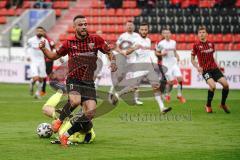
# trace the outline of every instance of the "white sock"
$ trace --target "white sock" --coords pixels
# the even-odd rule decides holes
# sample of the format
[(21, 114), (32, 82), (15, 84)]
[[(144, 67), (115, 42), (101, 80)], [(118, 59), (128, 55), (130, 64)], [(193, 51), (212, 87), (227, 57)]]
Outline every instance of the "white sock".
[(161, 111), (165, 108), (164, 105), (163, 101), (162, 100), (161, 96), (159, 92), (155, 92), (154, 95), (157, 102)]
[(177, 96), (180, 97), (182, 96), (182, 93), (181, 86), (182, 85), (178, 84), (177, 89)]
[(100, 80), (100, 78), (96, 78), (95, 83), (95, 89), (98, 89), (99, 84)]
[(35, 81), (33, 81), (32, 77), (30, 80), (30, 88), (33, 88), (35, 83)]
[(109, 93), (113, 93), (114, 89), (114, 88), (113, 84), (110, 88)]
[(139, 89), (138, 89), (134, 91), (134, 99), (135, 101), (139, 99)]
[(38, 96), (39, 96), (42, 89), (42, 87), (43, 83), (38, 81), (36, 81), (37, 89), (35, 94)]

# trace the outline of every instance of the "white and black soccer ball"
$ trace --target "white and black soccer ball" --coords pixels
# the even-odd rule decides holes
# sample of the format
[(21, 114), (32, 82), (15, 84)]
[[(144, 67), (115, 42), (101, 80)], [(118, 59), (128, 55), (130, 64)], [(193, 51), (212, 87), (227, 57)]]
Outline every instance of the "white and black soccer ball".
[(48, 123), (42, 123), (38, 125), (37, 130), (37, 135), (41, 138), (50, 138), (52, 136), (53, 132), (50, 124)]

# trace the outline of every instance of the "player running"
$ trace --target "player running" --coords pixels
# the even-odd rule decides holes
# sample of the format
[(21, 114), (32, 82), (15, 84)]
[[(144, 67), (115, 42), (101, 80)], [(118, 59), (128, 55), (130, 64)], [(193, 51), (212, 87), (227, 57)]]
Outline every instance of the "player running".
[[(118, 63), (117, 61), (118, 71), (112, 74), (114, 74), (112, 77), (113, 86), (111, 86), (110, 93), (110, 94), (113, 93), (114, 87), (118, 85), (120, 81), (124, 79), (129, 68), (129, 64), (134, 63), (136, 60), (135, 54), (128, 54), (126, 53), (128, 49), (133, 49), (134, 51), (133, 45), (134, 41), (140, 37), (138, 33), (134, 32), (134, 25), (132, 21), (128, 21), (126, 24), (126, 32), (122, 34), (121, 34), (116, 43), (116, 52), (113, 52), (117, 54), (120, 53), (120, 55), (116, 55), (117, 59)], [(139, 92), (137, 88), (134, 92), (134, 103), (138, 105), (142, 105), (144, 103), (139, 100)]]
[(45, 47), (45, 43), (43, 40), (39, 45), (39, 47), (48, 58), (54, 60), (66, 55), (70, 56), (69, 57), (68, 62), (68, 76), (66, 82), (69, 100), (64, 106), (60, 114), (59, 118), (53, 124), (52, 128), (54, 132), (58, 131), (66, 117), (70, 115), (72, 110), (81, 104), (82, 104), (83, 108), (83, 113), (79, 113), (71, 122), (71, 128), (66, 131), (60, 138), (61, 144), (66, 147), (68, 139), (73, 133), (81, 131), (81, 132), (86, 133), (90, 131), (93, 127), (92, 120), (95, 114), (96, 108), (96, 91), (94, 87), (94, 83), (93, 79), (94, 75), (94, 70), (96, 69), (97, 51), (99, 50), (108, 55), (111, 62), (111, 70), (114, 72), (117, 68), (116, 69), (115, 57), (111, 54), (109, 46), (105, 42), (100, 36), (96, 35), (90, 35), (87, 30), (87, 20), (85, 16), (79, 15), (73, 18), (73, 27), (75, 30), (75, 35), (67, 39), (63, 44), (56, 52), (52, 52)]
[(167, 67), (167, 71), (165, 74), (166, 79), (168, 84), (167, 85), (165, 92), (165, 98), (166, 102), (170, 102), (170, 91), (171, 91), (174, 84), (174, 82), (175, 78), (176, 78), (178, 82), (177, 93), (177, 98), (181, 103), (185, 103), (186, 101), (182, 94), (182, 88), (183, 78), (181, 73), (180, 68), (178, 65), (179, 59), (180, 61), (179, 56), (176, 51), (176, 41), (171, 39), (171, 32), (168, 28), (164, 28), (162, 31), (162, 36), (163, 34), (164, 39), (159, 42), (156, 48), (156, 55), (162, 57), (162, 65), (166, 67)]
[[(207, 113), (212, 113), (212, 110), (211, 103), (214, 96), (214, 92), (216, 88), (216, 86), (215, 82), (219, 82), (223, 87), (222, 92), (222, 98), (220, 106), (226, 113), (230, 113), (230, 112), (227, 105), (226, 106), (226, 101), (229, 91), (229, 87), (228, 83), (226, 79), (222, 73), (219, 66), (218, 66), (216, 61), (214, 57), (215, 48), (213, 43), (208, 41), (207, 38), (208, 34), (205, 26), (200, 26), (198, 30), (198, 34), (199, 42), (196, 42), (193, 47), (191, 59), (193, 66), (197, 69), (199, 73), (201, 73), (206, 82), (209, 86), (208, 94), (207, 99), (207, 104), (205, 105), (205, 109)], [(198, 62), (194, 61), (196, 56), (197, 56)]]
[(39, 26), (39, 27), (36, 28), (36, 35), (30, 38), (27, 43), (27, 49), (26, 47), (27, 55), (27, 61), (31, 62), (30, 63), (30, 74), (31, 78), (30, 85), (30, 94), (33, 95), (34, 89), (34, 85), (36, 82), (37, 88), (37, 89), (35, 93), (35, 98), (39, 99), (41, 98), (40, 93), (41, 92), (43, 79), (47, 76), (46, 71), (45, 61), (43, 52), (40, 50), (38, 46), (41, 41), (45, 41), (45, 47), (50, 50), (50, 46), (46, 38), (44, 38), (44, 28)]
[(113, 94), (111, 98), (111, 102), (112, 104), (116, 104), (118, 100), (121, 96), (137, 89), (141, 83), (142, 79), (147, 79), (151, 85), (153, 90), (155, 99), (157, 102), (162, 113), (167, 113), (173, 108), (169, 107), (165, 107), (161, 97), (159, 78), (159, 76), (155, 69), (158, 69), (157, 63), (156, 63), (154, 68), (153, 57), (155, 56), (153, 50), (151, 50), (151, 40), (147, 37), (149, 29), (148, 24), (146, 23), (141, 23), (140, 25), (139, 32), (140, 36), (139, 38), (134, 40), (133, 47), (134, 49), (131, 48), (126, 51), (126, 55), (128, 55), (135, 54), (136, 58), (136, 64), (133, 63), (130, 72), (134, 72), (131, 79), (125, 79), (127, 82), (127, 86), (120, 91)]

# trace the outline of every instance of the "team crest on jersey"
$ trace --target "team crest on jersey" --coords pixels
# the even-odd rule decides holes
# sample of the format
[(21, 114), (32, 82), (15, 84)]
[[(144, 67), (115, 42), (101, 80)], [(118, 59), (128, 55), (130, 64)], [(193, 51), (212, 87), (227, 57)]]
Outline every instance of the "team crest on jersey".
[(89, 48), (92, 49), (94, 48), (95, 44), (96, 43), (88, 43)]
[(209, 47), (212, 47), (212, 44), (210, 43), (208, 43)]
[(204, 46), (199, 46), (200, 49), (204, 48), (202, 47)]

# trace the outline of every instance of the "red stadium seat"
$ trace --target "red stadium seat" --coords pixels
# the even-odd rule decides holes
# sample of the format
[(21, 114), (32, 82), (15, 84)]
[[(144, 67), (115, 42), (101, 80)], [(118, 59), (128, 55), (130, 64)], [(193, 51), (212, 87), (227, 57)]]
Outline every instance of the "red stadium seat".
[(82, 12), (83, 15), (86, 16), (90, 16), (91, 14), (89, 9), (84, 9)]
[(136, 8), (136, 1), (123, 1), (123, 8)]
[(176, 37), (176, 41), (179, 42), (186, 42), (186, 38), (185, 34), (177, 34)]
[(15, 14), (15, 9), (11, 8), (7, 10), (7, 15), (10, 16), (14, 16)]
[(99, 0), (95, 1), (96, 0), (92, 1), (91, 7), (94, 8), (104, 8), (104, 4), (103, 1), (97, 1)]
[(100, 22), (103, 24), (109, 24), (109, 22), (108, 17), (99, 17)]
[(221, 34), (217, 34), (213, 36), (213, 42), (220, 43), (224, 42), (223, 41), (223, 35)]
[(21, 8), (17, 8), (15, 12), (17, 16), (21, 15), (24, 11), (25, 10)]
[(73, 25), (69, 26), (68, 27), (67, 32), (70, 33), (74, 33), (75, 32), (72, 26)]
[(171, 39), (176, 40), (176, 34), (172, 34), (171, 37)]
[(90, 13), (91, 15), (92, 16), (99, 16), (100, 14), (99, 9), (92, 9)]
[(118, 30), (115, 30), (119, 33), (123, 33), (125, 30), (125, 26), (121, 25), (117, 25), (116, 28)]
[(6, 17), (2, 17), (1, 15), (0, 20), (0, 24), (4, 24), (8, 22), (7, 21)]
[(233, 50), (239, 50), (240, 52), (240, 43), (238, 43), (233, 46)]
[(232, 42), (233, 40), (232, 34), (226, 34), (224, 35), (223, 36), (223, 42), (228, 43)]
[(25, 1), (23, 4), (23, 8), (28, 9), (26, 8), (31, 8), (31, 3), (29, 1)]
[(125, 11), (123, 10), (125, 9), (117, 9), (116, 12), (116, 16), (123, 16)]
[(177, 50), (186, 50), (187, 46), (187, 44), (185, 43), (178, 43), (177, 46)]
[(210, 8), (214, 6), (215, 2), (216, 1), (210, 0), (204, 0), (199, 2), (199, 7), (204, 8)]
[(159, 34), (149, 34), (149, 37), (152, 42), (152, 43), (156, 43), (160, 41), (161, 37), (161, 35)]
[(240, 0), (237, 0), (236, 4), (235, 2), (235, 6), (239, 8), (240, 6)]
[(214, 37), (213, 39), (214, 35), (212, 34), (208, 34), (208, 38), (207, 36), (208, 41), (213, 42), (215, 41), (213, 41)]
[(117, 16), (115, 14), (115, 10), (113, 9), (107, 9), (107, 16)]
[(56, 9), (68, 9), (69, 7), (69, 2), (67, 1), (55, 1), (57, 2), (53, 2), (53, 8)]
[(185, 37), (186, 42), (195, 42), (196, 37), (195, 34), (186, 34), (186, 39)]
[(7, 1), (1, 1), (0, 4), (0, 8), (5, 8), (5, 7), (7, 3)]
[(99, 16), (107, 16), (109, 14), (107, 12), (109, 11), (105, 9), (101, 9), (99, 13)]
[(233, 50), (234, 44), (232, 43), (227, 43), (229, 44), (225, 44), (225, 49), (228, 50)]
[(225, 50), (225, 46), (224, 43), (217, 43), (219, 44), (215, 44), (215, 50)]
[(234, 42), (240, 42), (240, 34), (234, 34), (233, 36)]

